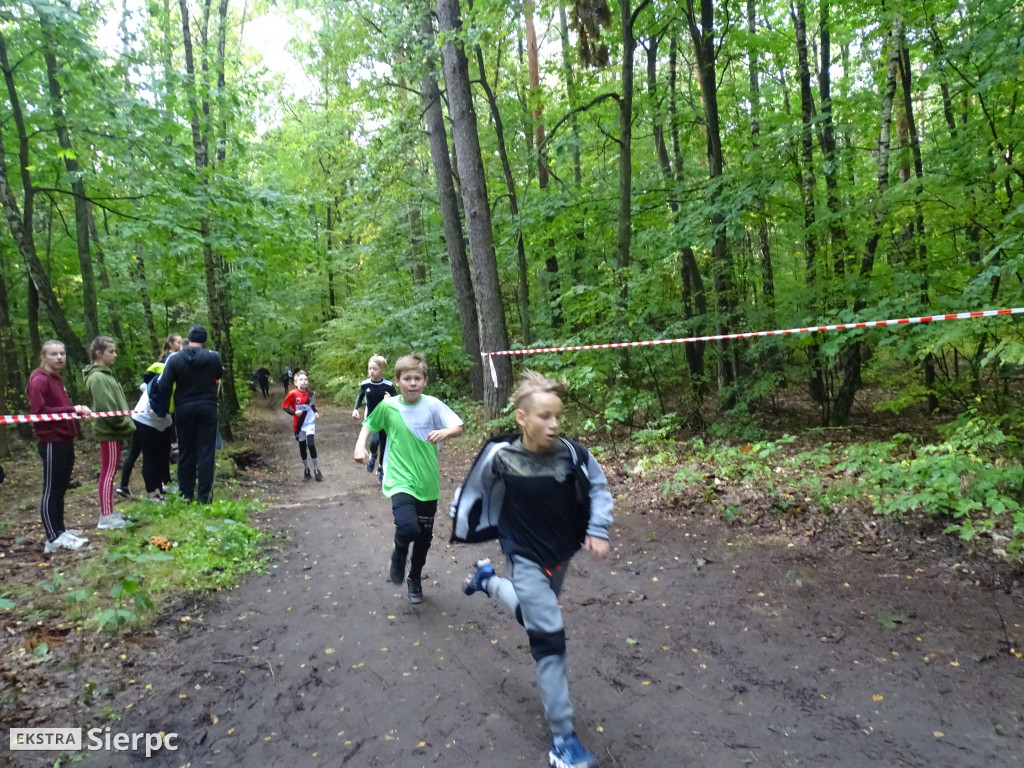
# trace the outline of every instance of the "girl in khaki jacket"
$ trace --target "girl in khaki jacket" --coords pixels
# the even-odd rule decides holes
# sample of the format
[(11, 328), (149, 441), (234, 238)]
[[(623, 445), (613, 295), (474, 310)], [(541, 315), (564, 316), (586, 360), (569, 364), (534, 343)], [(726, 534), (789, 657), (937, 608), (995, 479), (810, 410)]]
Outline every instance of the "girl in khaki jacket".
[[(135, 430), (135, 424), (129, 415), (97, 418), (94, 426), (96, 438), (100, 441), (101, 465), (98, 488), (101, 513), (97, 527), (101, 529), (114, 529), (126, 527), (127, 522), (120, 514), (113, 512), (113, 495), (114, 479), (120, 460), (123, 439), (130, 438)], [(83, 371), (85, 382), (92, 398), (92, 411), (128, 411), (129, 407), (122, 389), (110, 369), (117, 357), (115, 340), (108, 336), (98, 336), (91, 342), (89, 350), (92, 361)]]

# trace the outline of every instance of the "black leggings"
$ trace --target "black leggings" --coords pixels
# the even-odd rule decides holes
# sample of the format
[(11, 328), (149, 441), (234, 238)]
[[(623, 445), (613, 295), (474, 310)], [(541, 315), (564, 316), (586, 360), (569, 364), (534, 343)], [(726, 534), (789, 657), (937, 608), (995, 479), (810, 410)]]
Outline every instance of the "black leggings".
[[(309, 457), (313, 459), (317, 459), (317, 453), (315, 445), (314, 435), (309, 434), (303, 439), (299, 440), (299, 450), (301, 459), (305, 461), (307, 457), (307, 445), (308, 447)], [(297, 434), (296, 438), (299, 439)]]
[(377, 465), (383, 472), (383, 461), (387, 440), (387, 433), (383, 430), (371, 433), (369, 443), (369, 453), (370, 457), (378, 456)]
[(142, 474), (147, 493), (153, 493), (160, 490), (163, 482), (169, 480), (168, 430), (161, 431), (140, 422), (136, 422), (135, 440), (141, 445), (142, 460)]
[(134, 466), (142, 451), (137, 432), (133, 434), (130, 447), (127, 455), (124, 459), (122, 469), (119, 487), (127, 489), (129, 485)]
[(409, 494), (396, 492), (391, 498), (396, 529), (395, 534), (395, 547), (401, 554), (406, 552), (412, 543), (412, 555), (410, 560), (408, 576), (412, 579), (419, 579), (432, 541), (434, 520), (437, 509), (437, 500), (422, 501)]
[(65, 531), (64, 514), (64, 498), (69, 485), (74, 464), (74, 442), (39, 442), (38, 451), (43, 463), (43, 488), (40, 509), (41, 518), (48, 541), (52, 542)]

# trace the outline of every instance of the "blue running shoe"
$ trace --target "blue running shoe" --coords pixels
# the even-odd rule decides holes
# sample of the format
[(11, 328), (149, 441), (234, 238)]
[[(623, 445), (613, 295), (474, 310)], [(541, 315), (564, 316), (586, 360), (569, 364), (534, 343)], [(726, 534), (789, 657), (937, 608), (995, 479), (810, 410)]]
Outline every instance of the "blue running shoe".
[(598, 759), (581, 745), (575, 731), (563, 736), (554, 738), (548, 757), (551, 768), (592, 768), (598, 765)]
[(467, 577), (463, 590), (466, 595), (471, 595), (477, 592), (483, 592), (490, 597), (490, 593), (485, 586), (486, 581), (496, 574), (487, 557), (474, 563), (475, 571)]
[(371, 454), (366, 466), (366, 471), (371, 474), (374, 470), (376, 459), (375, 455)]

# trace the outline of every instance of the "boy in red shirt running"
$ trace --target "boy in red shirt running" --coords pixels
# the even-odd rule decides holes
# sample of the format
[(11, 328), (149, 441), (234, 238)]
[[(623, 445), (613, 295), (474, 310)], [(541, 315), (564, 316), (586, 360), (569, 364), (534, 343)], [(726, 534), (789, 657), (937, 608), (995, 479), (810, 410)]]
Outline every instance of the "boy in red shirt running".
[(322, 481), (322, 474), (317, 465), (317, 453), (314, 438), (317, 415), (315, 404), (315, 392), (308, 389), (308, 377), (305, 371), (301, 370), (294, 375), (295, 388), (288, 392), (282, 406), (285, 411), (293, 416), (293, 431), (298, 442), (301, 461), (304, 467), (304, 479), (309, 479), (311, 474), (307, 459), (307, 450), (313, 466), (313, 476), (317, 482)]

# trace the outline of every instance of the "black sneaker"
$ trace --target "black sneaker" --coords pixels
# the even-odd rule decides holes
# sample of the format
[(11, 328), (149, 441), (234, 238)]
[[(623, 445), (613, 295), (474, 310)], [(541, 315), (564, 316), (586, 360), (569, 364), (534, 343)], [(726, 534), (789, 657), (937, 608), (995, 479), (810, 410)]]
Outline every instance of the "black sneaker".
[(321, 471), (317, 468), (315, 468), (314, 471), (314, 478), (316, 482), (321, 482), (323, 478)]
[(308, 480), (312, 477), (310, 469), (307, 467), (308, 468), (304, 468), (304, 472), (303, 475), (304, 479)]
[(415, 579), (410, 577), (407, 581), (408, 592), (407, 590), (408, 601), (412, 604), (417, 604), (423, 602), (423, 593), (420, 579)]
[(375, 467), (376, 457), (375, 455), (371, 455), (366, 465), (366, 470), (368, 473), (372, 473)]
[(390, 567), (390, 580), (395, 584), (401, 584), (405, 578), (405, 569), (408, 552), (400, 553), (396, 546), (391, 556)]
[(115, 493), (122, 498), (128, 499), (132, 497), (133, 495), (129, 488), (119, 486), (115, 488)]

